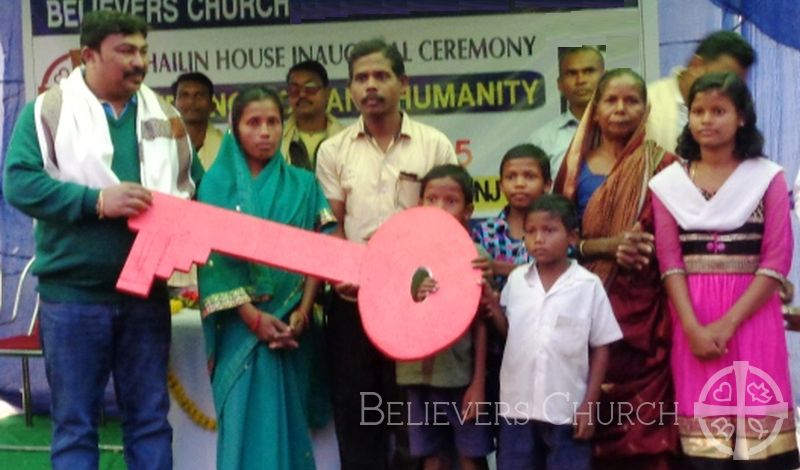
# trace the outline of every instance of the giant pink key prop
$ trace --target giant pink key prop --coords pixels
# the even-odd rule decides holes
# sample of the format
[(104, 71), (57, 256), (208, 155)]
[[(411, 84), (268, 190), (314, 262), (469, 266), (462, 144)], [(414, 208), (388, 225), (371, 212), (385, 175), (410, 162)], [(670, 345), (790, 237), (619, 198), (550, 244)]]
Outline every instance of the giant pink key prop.
[[(335, 283), (346, 282), (359, 284), (358, 302), (363, 326), (373, 343), (388, 356), (401, 360), (411, 360), (429, 356), (451, 345), (467, 330), (475, 315), (480, 297), (480, 272), (470, 266), (477, 252), (467, 233), (454, 217), (439, 209), (419, 207), (400, 212), (384, 223), (365, 245), (311, 232), (208, 205), (153, 192), (152, 207), (128, 222), (130, 228), (138, 233), (117, 284), (117, 290), (144, 297), (149, 293), (154, 277), (167, 279), (175, 269), (187, 273), (192, 263), (205, 264), (212, 250), (230, 256), (312, 276)], [(422, 302), (415, 302), (409, 292), (412, 274), (420, 267), (426, 267), (438, 281), (440, 289)], [(202, 230), (188, 224), (175, 221), (202, 221)]]

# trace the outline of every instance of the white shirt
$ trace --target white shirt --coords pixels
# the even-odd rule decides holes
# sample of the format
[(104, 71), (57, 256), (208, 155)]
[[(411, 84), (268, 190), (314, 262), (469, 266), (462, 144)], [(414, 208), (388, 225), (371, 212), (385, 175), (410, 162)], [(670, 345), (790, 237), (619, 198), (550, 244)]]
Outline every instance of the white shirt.
[(443, 133), (432, 127), (413, 120), (404, 112), (400, 132), (385, 153), (364, 128), (363, 117), (320, 145), (317, 158), (317, 177), (327, 199), (345, 202), (344, 229), (347, 239), (363, 243), (392, 215), (404, 209), (417, 206), (419, 201), (420, 181), (431, 168), (447, 163), (458, 164), (452, 144)]
[(601, 281), (597, 276), (571, 260), (570, 266), (546, 293), (533, 263), (518, 267), (510, 274), (500, 299), (509, 323), (508, 333), (500, 374), (500, 403), (497, 413), (508, 418), (543, 421), (555, 424), (573, 423), (574, 413), (585, 397), (589, 373), (589, 348), (605, 345), (623, 338)]
[(680, 66), (671, 71), (670, 76), (658, 80), (648, 85), (647, 90), (650, 109), (647, 122), (646, 133), (648, 139), (653, 140), (660, 146), (670, 152), (674, 152), (677, 145), (677, 141), (688, 121), (688, 109), (679, 88), (678, 77), (685, 69)]
[(533, 132), (529, 138), (530, 142), (545, 151), (550, 161), (550, 171), (551, 179), (555, 180), (566, 152), (576, 132), (578, 125), (578, 121), (569, 110), (559, 116), (546, 123)]

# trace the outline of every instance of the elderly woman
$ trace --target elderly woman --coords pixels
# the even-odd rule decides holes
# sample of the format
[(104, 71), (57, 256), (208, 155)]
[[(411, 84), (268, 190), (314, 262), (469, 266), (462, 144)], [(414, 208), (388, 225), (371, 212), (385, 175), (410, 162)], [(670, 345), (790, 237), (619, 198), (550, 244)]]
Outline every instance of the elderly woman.
[[(203, 310), (205, 332), (219, 432), (217, 469), (302, 469), (315, 468), (308, 428), (314, 416), (309, 416), (308, 390), (311, 362), (303, 332), (308, 326), (317, 285), (314, 279), (212, 253), (208, 263), (199, 269), (199, 284)], [(233, 103), (231, 130), (224, 138), (217, 159), (202, 182), (198, 196), (200, 201), (308, 230), (332, 229), (335, 220), (312, 173), (288, 165), (280, 153), (283, 111), (278, 95), (270, 89), (252, 88), (242, 92)], [(262, 243), (270, 243), (269, 233), (264, 233)]]
[(614, 69), (605, 73), (599, 82), (593, 99), (585, 113), (556, 180), (554, 191), (562, 193), (576, 203), (582, 222), (582, 237), (577, 247), (577, 253), (582, 264), (602, 278), (624, 337), (612, 345), (608, 371), (594, 418), (599, 423), (595, 440), (595, 467), (657, 469), (673, 467), (678, 446), (677, 428), (674, 424), (673, 393), (669, 365), (671, 322), (666, 312), (666, 299), (655, 258), (651, 198), (647, 185), (653, 175), (677, 159), (645, 138), (644, 131), (647, 111), (646, 88), (642, 78), (630, 69)]

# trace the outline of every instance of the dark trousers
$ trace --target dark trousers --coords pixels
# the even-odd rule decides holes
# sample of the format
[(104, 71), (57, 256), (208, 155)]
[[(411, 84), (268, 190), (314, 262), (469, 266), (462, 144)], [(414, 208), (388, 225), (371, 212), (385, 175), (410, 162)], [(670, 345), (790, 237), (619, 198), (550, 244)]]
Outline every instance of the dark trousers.
[[(408, 457), (407, 433), (404, 425), (406, 408), (402, 404), (406, 401), (395, 379), (395, 363), (376, 349), (365, 335), (356, 304), (344, 300), (333, 294), (327, 308), (327, 335), (334, 415), (342, 470), (379, 470), (391, 468), (414, 468), (415, 461)], [(389, 456), (392, 433), (395, 437), (395, 456)]]
[(172, 469), (172, 430), (167, 419), (170, 404), (166, 381), (171, 330), (169, 309), (165, 298), (159, 301), (127, 298), (119, 302), (94, 304), (42, 302), (40, 325), (46, 372), (51, 391), (51, 412), (53, 423), (53, 440), (51, 448), (52, 467), (57, 470), (89, 469), (98, 467), (98, 411), (106, 385), (112, 374), (122, 420), (124, 451), (127, 468), (145, 470)]
[(501, 417), (499, 421), (500, 425), (497, 459), (497, 470), (591, 470), (591, 449), (590, 441), (577, 441), (572, 437), (574, 430), (572, 424), (558, 425), (536, 420), (524, 421), (505, 418)]

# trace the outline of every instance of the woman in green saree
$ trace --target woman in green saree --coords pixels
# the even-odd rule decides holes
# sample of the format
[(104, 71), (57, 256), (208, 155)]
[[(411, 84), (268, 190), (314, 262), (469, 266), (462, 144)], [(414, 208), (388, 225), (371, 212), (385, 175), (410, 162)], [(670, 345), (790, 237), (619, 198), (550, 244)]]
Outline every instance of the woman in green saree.
[[(198, 271), (206, 343), (218, 424), (217, 469), (314, 469), (314, 460), (308, 426), (321, 423), (330, 413), (313, 400), (326, 400), (326, 396), (310, 391), (313, 364), (308, 333), (301, 335), (309, 326), (318, 280), (212, 253), (208, 263)], [(202, 202), (308, 230), (332, 231), (336, 221), (312, 173), (287, 165), (280, 151), (283, 111), (278, 95), (270, 89), (252, 88), (242, 92), (233, 103), (231, 114), (231, 131), (224, 138), (216, 161), (206, 174), (199, 189), (198, 199)], [(263, 243), (270, 243), (270, 233), (263, 233)]]

